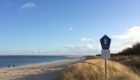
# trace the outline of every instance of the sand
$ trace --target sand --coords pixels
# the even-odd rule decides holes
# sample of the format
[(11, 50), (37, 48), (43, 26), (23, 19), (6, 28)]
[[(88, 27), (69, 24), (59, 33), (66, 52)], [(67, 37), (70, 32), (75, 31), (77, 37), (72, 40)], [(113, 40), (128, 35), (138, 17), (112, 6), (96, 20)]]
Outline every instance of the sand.
[[(66, 65), (70, 65), (75, 64), (79, 62), (85, 61), (87, 59), (80, 59), (82, 60), (78, 59), (80, 60), (74, 60), (66, 61), (56, 62), (41, 64), (32, 65), (19, 67), (9, 68), (4, 69), (0, 69), (0, 80), (56, 80), (60, 70), (64, 68)], [(44, 67), (44, 70), (41, 70), (41, 67)]]

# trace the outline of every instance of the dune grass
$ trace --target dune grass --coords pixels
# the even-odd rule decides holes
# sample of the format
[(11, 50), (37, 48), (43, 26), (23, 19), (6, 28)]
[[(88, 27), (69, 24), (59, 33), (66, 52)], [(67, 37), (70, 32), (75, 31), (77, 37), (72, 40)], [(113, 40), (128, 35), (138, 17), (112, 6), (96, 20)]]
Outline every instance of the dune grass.
[(133, 45), (132, 48), (127, 48), (123, 50), (117, 54), (113, 54), (111, 55), (111, 59), (107, 60), (107, 75), (108, 75), (107, 79), (105, 79), (105, 70), (104, 72), (105, 67), (105, 63), (104, 59), (103, 58), (102, 60), (100, 55), (96, 56), (88, 56), (87, 59), (91, 59), (84, 62), (72, 65), (70, 65), (66, 66), (62, 71), (61, 69), (59, 76), (58, 75), (58, 80), (136, 80), (140, 80), (140, 43), (137, 43)]
[(110, 60), (118, 62), (130, 68), (136, 73), (140, 75), (140, 43), (136, 43), (131, 47), (133, 48), (126, 48), (117, 54), (113, 57), (112, 56)]
[[(105, 63), (103, 59), (91, 59), (93, 60), (88, 60), (82, 63), (80, 63), (72, 65), (67, 66), (61, 71), (60, 72), (59, 77), (58, 75), (58, 80), (105, 80), (105, 75), (104, 66), (105, 68), (104, 63)], [(108, 60), (107, 63), (107, 69), (108, 75), (107, 80), (140, 80), (140, 79), (137, 74), (136, 74), (129, 68), (117, 62), (112, 61)]]
[(140, 75), (140, 55), (132, 55), (124, 56), (120, 55), (118, 56), (112, 57), (110, 60), (118, 62), (128, 67), (132, 70), (134, 71), (132, 72), (136, 72), (135, 73)]

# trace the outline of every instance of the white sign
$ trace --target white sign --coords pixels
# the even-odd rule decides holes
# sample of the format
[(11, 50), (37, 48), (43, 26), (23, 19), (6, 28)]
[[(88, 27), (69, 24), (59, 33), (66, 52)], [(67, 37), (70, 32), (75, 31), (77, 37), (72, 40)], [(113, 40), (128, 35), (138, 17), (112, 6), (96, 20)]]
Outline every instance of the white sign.
[(101, 58), (104, 59), (110, 59), (110, 50), (102, 50), (101, 53)]

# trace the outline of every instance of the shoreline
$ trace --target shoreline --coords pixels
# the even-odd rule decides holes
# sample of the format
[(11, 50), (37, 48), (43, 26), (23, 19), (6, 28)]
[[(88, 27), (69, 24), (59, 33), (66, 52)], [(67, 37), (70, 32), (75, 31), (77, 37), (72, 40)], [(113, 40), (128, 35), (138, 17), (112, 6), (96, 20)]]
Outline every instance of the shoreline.
[[(64, 68), (65, 66), (74, 64), (78, 63), (82, 61), (86, 61), (88, 59), (75, 59), (77, 60), (72, 60), (64, 61), (54, 62), (39, 64), (25, 66), (15, 67), (0, 69), (0, 76), (2, 80), (54, 80), (57, 76), (60, 70)], [(41, 70), (42, 66), (44, 69), (45, 70)]]
[[(67, 60), (59, 60), (48, 62), (35, 63), (33, 64), (28, 64), (16, 66), (16, 65), (15, 63), (15, 67), (13, 67), (13, 65), (10, 67), (8, 68), (12, 68), (25, 66), (35, 65), (39, 64), (50, 63), (55, 62), (66, 61), (70, 61), (70, 59), (65, 59)], [(8, 64), (7, 67), (1, 67), (0, 69), (7, 69), (8, 67)], [(82, 57), (77, 57), (77, 59), (71, 59), (73, 60), (77, 60), (81, 58)]]

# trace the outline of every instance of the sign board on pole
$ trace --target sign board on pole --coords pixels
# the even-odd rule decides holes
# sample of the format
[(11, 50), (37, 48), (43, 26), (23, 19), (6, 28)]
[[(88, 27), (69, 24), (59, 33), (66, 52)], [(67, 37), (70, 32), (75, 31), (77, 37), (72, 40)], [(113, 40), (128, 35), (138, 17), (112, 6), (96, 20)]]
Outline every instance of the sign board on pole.
[(103, 59), (105, 59), (105, 76), (107, 79), (107, 59), (111, 58), (110, 57), (110, 49), (109, 51), (111, 40), (108, 36), (104, 35), (100, 40), (101, 46), (102, 46), (101, 57)]
[(109, 49), (110, 47), (111, 39), (106, 35), (104, 35), (100, 40), (100, 42), (103, 50), (104, 49)]
[(109, 59), (110, 57), (110, 51), (109, 51), (111, 40), (107, 35), (105, 35), (100, 39), (101, 47), (102, 45), (101, 58), (104, 59)]
[(110, 59), (110, 51), (108, 50), (102, 50), (101, 53), (101, 58), (104, 59)]

